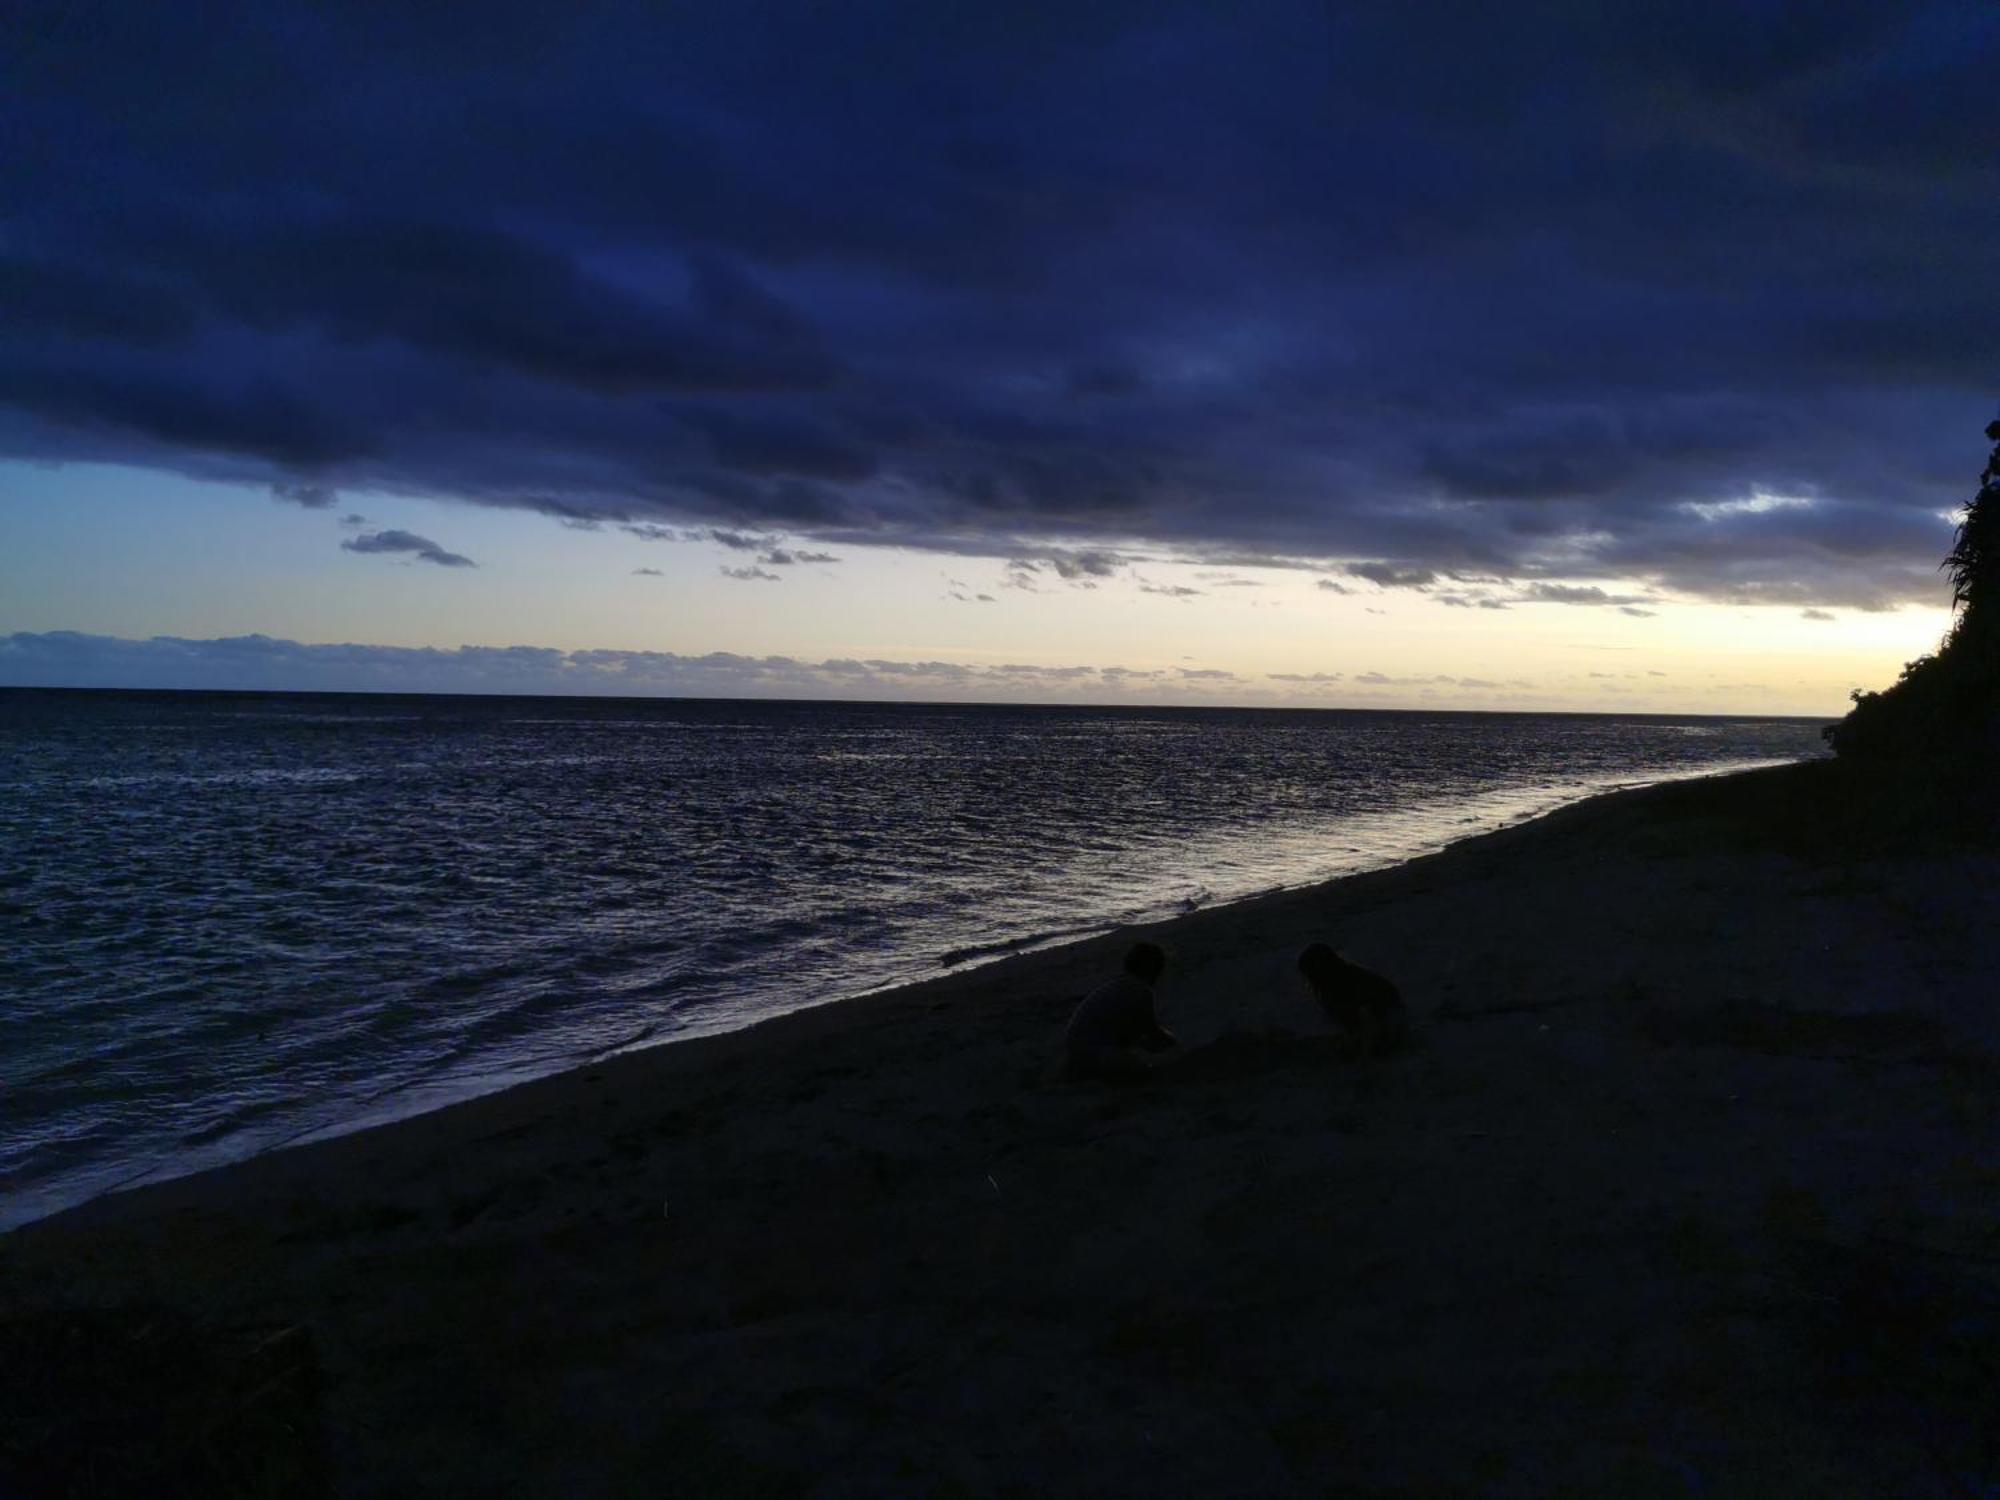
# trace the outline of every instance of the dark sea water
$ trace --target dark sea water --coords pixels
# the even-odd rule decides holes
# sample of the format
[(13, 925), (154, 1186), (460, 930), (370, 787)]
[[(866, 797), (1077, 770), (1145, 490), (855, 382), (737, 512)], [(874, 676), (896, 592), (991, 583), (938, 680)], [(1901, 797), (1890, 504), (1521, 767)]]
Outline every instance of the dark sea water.
[(1397, 861), (1601, 789), (1817, 754), (1817, 723), (1801, 720), (1172, 709), (1168, 710), (0, 691), (0, 1224), (17, 1222), (125, 1182), (190, 1170), (311, 1133), (395, 1115), (628, 1047), (740, 1026), (759, 1017), (928, 975), (1026, 943)]

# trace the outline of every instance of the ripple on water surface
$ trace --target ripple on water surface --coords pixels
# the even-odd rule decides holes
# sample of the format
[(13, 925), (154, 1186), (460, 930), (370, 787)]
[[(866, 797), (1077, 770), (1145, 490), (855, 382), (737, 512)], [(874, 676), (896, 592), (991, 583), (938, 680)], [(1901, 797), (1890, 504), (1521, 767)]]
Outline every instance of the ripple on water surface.
[(467, 1092), (625, 1046), (736, 1026), (808, 1001), (858, 993), (1047, 940), (1399, 860), (1601, 788), (1814, 754), (1818, 727), (1808, 721), (1197, 710), (1088, 710), (665, 702), (0, 693), (0, 1221), (17, 1220), (146, 1173), (191, 1169), (298, 1135)]

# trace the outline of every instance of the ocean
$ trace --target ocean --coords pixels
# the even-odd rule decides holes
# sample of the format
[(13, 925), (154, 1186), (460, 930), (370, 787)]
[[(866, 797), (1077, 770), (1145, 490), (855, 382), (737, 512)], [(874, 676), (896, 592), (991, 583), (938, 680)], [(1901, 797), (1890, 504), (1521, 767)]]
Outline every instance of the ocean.
[(301, 1138), (404, 1114), (619, 1051), (727, 1029), (1061, 938), (1399, 861), (1609, 788), (1817, 755), (1819, 720), (1754, 718), (173, 693), (61, 693), (0, 690), (0, 1227), (21, 1222), (120, 1185), (194, 1170)]

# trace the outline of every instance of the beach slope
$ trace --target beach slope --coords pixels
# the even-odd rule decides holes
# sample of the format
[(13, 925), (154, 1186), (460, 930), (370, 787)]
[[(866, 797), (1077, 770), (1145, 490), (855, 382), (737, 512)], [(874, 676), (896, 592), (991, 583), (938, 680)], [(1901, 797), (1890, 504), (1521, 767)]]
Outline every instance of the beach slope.
[[(0, 1240), (0, 1493), (470, 1494), (1954, 1495), (2000, 1484), (2000, 1142), (1992, 853), (1839, 837), (1847, 809), (1823, 766), (1802, 766), (1608, 796), (1395, 869), (1201, 912), (1149, 930), (1174, 956), (1161, 1008), (1185, 1055), (1141, 1086), (1065, 1083), (1054, 1067), (1064, 1017), (1134, 934), (1093, 940), (541, 1081), (429, 1115), (95, 1202)], [(1313, 939), (1397, 979), (1422, 1032), (1414, 1055), (1363, 1068), (1331, 1058), (1288, 964)], [(1298, 1041), (1239, 1034), (1286, 1025)]]

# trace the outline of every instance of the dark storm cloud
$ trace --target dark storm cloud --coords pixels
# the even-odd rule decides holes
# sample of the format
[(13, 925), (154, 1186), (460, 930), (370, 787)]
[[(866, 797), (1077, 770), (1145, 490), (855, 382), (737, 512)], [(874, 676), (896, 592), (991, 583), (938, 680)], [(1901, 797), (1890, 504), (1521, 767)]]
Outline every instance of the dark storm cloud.
[(426, 9), (225, 5), (192, 27), (169, 6), (106, 6), (31, 5), (19, 29), (33, 52), (0, 98), (0, 453), (39, 459), (105, 459), (284, 486), (435, 494), (678, 539), (702, 529), (836, 541), (1043, 560), (1012, 578), (1090, 584), (1137, 543), (1217, 566), (1259, 558), (1414, 589), (1484, 577), (1499, 599), (1538, 582), (1810, 607), (1942, 602), (1943, 511), (1970, 497), (2000, 349), (2000, 161), (1989, 125), (2000, 16), (1989, 3), (1511, 7), (883, 6), (483, 7), (477, 31)]
[(56, 334), (65, 338), (98, 339), (138, 346), (183, 343), (193, 334), (199, 321), (193, 304), (151, 280), (98, 273), (79, 266), (0, 254), (0, 302), (11, 328), (17, 332)]
[(215, 313), (268, 332), (304, 330), (347, 343), (386, 342), (595, 391), (757, 391), (826, 384), (834, 373), (803, 323), (775, 329), (769, 317), (745, 316), (741, 304), (757, 295), (740, 276), (700, 262), (680, 306), (641, 294), (586, 269), (577, 257), (498, 229), (397, 218), (307, 219), (215, 230), (183, 223), (149, 229), (143, 243), (150, 262), (176, 272)]
[(341, 549), (360, 554), (407, 554), (417, 559), (441, 566), (470, 568), (476, 566), (470, 558), (447, 551), (428, 538), (402, 530), (386, 530), (372, 533), (364, 533), (341, 542)]
[(57, 425), (81, 439), (75, 456), (122, 457), (127, 451), (118, 440), (135, 438), (168, 452), (219, 453), (266, 462), (282, 473), (309, 475), (342, 462), (360, 460), (372, 452), (373, 438), (279, 381), (263, 376), (218, 380), (204, 371), (175, 372), (87, 365), (88, 352), (80, 348), (45, 361), (32, 354), (15, 360), (0, 346), (0, 405)]
[(725, 468), (749, 474), (790, 474), (837, 481), (856, 481), (868, 478), (877, 469), (873, 456), (826, 427), (784, 415), (739, 415), (723, 410), (683, 409), (676, 413), (679, 420), (701, 432), (711, 445), (715, 460)]

